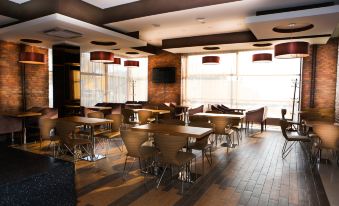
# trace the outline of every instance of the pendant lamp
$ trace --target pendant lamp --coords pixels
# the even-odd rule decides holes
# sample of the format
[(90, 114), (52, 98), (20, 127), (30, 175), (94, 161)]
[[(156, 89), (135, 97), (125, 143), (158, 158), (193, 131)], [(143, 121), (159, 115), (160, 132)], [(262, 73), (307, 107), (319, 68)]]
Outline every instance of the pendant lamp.
[(90, 52), (90, 61), (95, 62), (101, 63), (114, 62), (114, 54), (110, 52), (102, 51), (93, 51), (95, 52)]
[(45, 64), (45, 55), (40, 53), (32, 52), (21, 52), (19, 58), (19, 62), (25, 64)]
[(280, 59), (289, 58), (301, 58), (309, 56), (308, 50), (309, 46), (309, 43), (307, 42), (289, 42), (287, 43), (283, 43), (275, 45), (274, 50), (275, 54), (275, 58), (282, 58)]
[(214, 65), (219, 64), (220, 60), (220, 57), (218, 56), (205, 56), (203, 57), (202, 58), (202, 64), (207, 65)]
[(124, 63), (124, 66), (127, 67), (139, 67), (139, 61), (130, 60), (126, 60)]
[(271, 62), (272, 60), (272, 54), (270, 53), (256, 53), (258, 54), (253, 54), (252, 58), (252, 62)]

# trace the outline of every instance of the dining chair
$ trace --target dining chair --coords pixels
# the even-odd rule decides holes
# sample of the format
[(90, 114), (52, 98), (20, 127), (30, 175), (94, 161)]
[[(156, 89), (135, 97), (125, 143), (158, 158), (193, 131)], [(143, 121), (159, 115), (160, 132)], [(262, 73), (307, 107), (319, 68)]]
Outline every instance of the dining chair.
[[(289, 132), (288, 134), (288, 129), (290, 125), (286, 120), (280, 120), (280, 125), (283, 136), (285, 139), (285, 141), (282, 150), (282, 158), (285, 159), (291, 151), (293, 149), (293, 145), (298, 142), (301, 143), (310, 143), (311, 141), (311, 139), (307, 136), (298, 135), (298, 134), (294, 132)], [(303, 146), (301, 145), (302, 148), (307, 154), (308, 152), (304, 150)], [(290, 141), (291, 143), (292, 144), (288, 145)]]
[(157, 152), (156, 148), (151, 146), (146, 146), (142, 145), (148, 140), (148, 134), (149, 133), (145, 132), (126, 130), (122, 130), (121, 132), (121, 136), (126, 148), (127, 152), (124, 165), (123, 174), (123, 178), (124, 180), (127, 175), (127, 174), (132, 168), (134, 161), (130, 165), (130, 167), (125, 175), (126, 168), (128, 157), (132, 157), (135, 160), (137, 157), (139, 161), (139, 167), (142, 171), (141, 160), (145, 160), (146, 162), (146, 170), (147, 168), (147, 161), (155, 157), (155, 156)]
[(92, 145), (91, 141), (88, 139), (80, 138), (79, 139), (75, 133), (75, 130), (78, 125), (75, 123), (66, 121), (58, 120), (57, 119), (56, 126), (56, 134), (59, 138), (60, 140), (60, 146), (64, 146), (73, 156), (73, 158), (74, 162), (75, 162), (82, 158), (82, 151), (84, 151), (87, 155), (91, 155), (89, 151), (89, 147), (93, 146)]
[(155, 120), (154, 115), (153, 117), (153, 113), (152, 111), (144, 110), (139, 110), (138, 113), (138, 124), (141, 125), (146, 124), (152, 122), (156, 121)]
[[(123, 142), (120, 135), (121, 121), (122, 119), (121, 114), (110, 114), (105, 116), (106, 119), (114, 120), (113, 121), (110, 125), (109, 123), (109, 127), (108, 131), (98, 135), (99, 138), (103, 139), (103, 142), (106, 146), (106, 155), (108, 152), (108, 148), (110, 144), (110, 142), (113, 142), (118, 148), (122, 153), (123, 151)], [(120, 145), (113, 141), (118, 139), (122, 140), (121, 141)]]
[[(194, 142), (189, 142), (188, 145), (188, 149), (190, 149), (197, 150), (202, 152), (202, 174), (204, 174), (204, 164), (205, 156), (210, 166), (212, 166), (212, 144), (209, 144), (209, 140), (210, 134), (200, 139), (196, 139), (196, 141)], [(192, 122), (188, 125), (194, 127), (213, 128), (213, 124), (204, 122)], [(207, 151), (209, 151), (209, 158), (207, 155)]]
[(51, 143), (53, 147), (53, 154), (54, 158), (56, 156), (56, 152), (55, 149), (57, 146), (57, 142), (59, 141), (59, 137), (55, 135), (54, 131), (52, 134), (52, 130), (54, 130), (56, 126), (56, 119), (39, 119), (39, 123), (40, 139), (40, 148), (41, 150), (43, 140), (50, 140), (50, 142), (48, 146), (50, 149)]
[(282, 120), (286, 120), (290, 125), (288, 129), (288, 130), (293, 131), (298, 131), (298, 129), (301, 125), (301, 123), (299, 122), (293, 121), (290, 119), (286, 119), (287, 110), (285, 109), (281, 109), (281, 118)]
[(94, 111), (96, 112), (91, 112), (87, 114), (87, 117), (90, 118), (98, 118), (103, 119), (104, 117), (104, 113), (103, 113), (99, 111)]
[[(189, 166), (192, 160), (196, 158), (194, 154), (190, 152), (185, 152), (181, 151), (183, 147), (187, 144), (187, 137), (180, 136), (176, 136), (160, 134), (155, 134), (155, 144), (159, 151), (159, 157), (160, 163), (165, 167), (160, 177), (157, 181), (157, 188), (158, 188), (162, 180), (167, 169), (170, 167), (172, 173), (172, 166), (178, 167), (181, 174), (186, 174), (185, 180), (190, 178), (187, 176), (190, 175)], [(184, 192), (183, 188), (183, 184), (184, 180), (182, 180), (181, 185), (181, 192)]]
[(122, 109), (121, 114), (122, 112), (123, 121), (122, 119), (123, 124), (126, 129), (129, 127), (133, 126), (137, 124), (137, 121), (135, 121), (135, 116), (134, 116), (135, 114), (133, 110), (129, 109)]
[(234, 147), (234, 145), (232, 141), (231, 136), (233, 134), (234, 130), (232, 129), (231, 128), (229, 119), (224, 117), (210, 117), (210, 120), (213, 125), (213, 128), (215, 136), (215, 142), (217, 147), (217, 142), (219, 137), (220, 140), (222, 137), (225, 137), (225, 142), (220, 145), (227, 148), (227, 153), (229, 149), (229, 147)]
[(337, 164), (339, 167), (339, 126), (338, 126), (331, 124), (314, 124), (312, 128), (315, 133), (319, 138), (319, 140), (317, 144), (315, 144), (316, 148), (317, 148), (317, 152), (316, 156), (318, 156), (321, 160), (322, 150), (329, 150), (333, 151), (333, 152), (337, 158)]
[(242, 140), (242, 134), (241, 119), (235, 118), (230, 118), (229, 121), (230, 121), (231, 129), (234, 130), (237, 137), (237, 140), (239, 146), (240, 141), (239, 143), (239, 139)]

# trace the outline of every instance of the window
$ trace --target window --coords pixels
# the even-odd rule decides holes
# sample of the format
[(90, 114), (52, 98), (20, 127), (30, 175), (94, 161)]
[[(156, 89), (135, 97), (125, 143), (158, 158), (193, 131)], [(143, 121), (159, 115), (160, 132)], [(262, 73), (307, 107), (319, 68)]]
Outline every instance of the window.
[[(204, 55), (190, 55), (185, 58), (187, 68), (184, 68), (183, 74), (183, 84), (185, 88), (183, 92), (183, 104), (195, 106), (203, 104), (223, 104), (232, 108), (254, 109), (264, 106), (268, 106), (268, 117), (281, 118), (281, 109), (286, 108), (289, 112), (286, 118), (291, 118), (290, 113), (292, 109), (294, 90), (294, 82), (300, 80), (300, 59), (273, 59), (273, 61), (268, 63), (252, 63), (252, 55), (259, 52), (257, 51), (247, 51), (243, 52), (222, 54), (210, 54), (220, 56), (220, 65), (202, 65), (201, 60)], [(296, 91), (296, 99), (299, 99), (299, 88)], [(274, 51), (260, 51), (261, 52), (268, 52), (272, 53)], [(299, 106), (296, 103), (295, 112)]]
[(140, 66), (137, 68), (127, 68), (123, 66), (123, 62), (127, 59), (121, 57), (121, 65), (113, 64), (94, 63), (90, 61), (90, 53), (83, 53), (81, 57), (81, 106), (92, 106), (100, 102), (104, 102), (123, 103), (129, 100), (133, 100), (133, 80), (134, 82), (134, 101), (147, 101), (148, 83), (148, 58), (138, 58), (133, 60), (139, 61)]

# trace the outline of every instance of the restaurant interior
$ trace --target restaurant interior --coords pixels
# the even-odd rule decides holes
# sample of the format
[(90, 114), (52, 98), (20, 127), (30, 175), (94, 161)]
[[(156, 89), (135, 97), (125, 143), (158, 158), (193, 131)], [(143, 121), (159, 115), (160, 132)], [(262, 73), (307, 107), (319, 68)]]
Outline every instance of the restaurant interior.
[(339, 205), (339, 57), (339, 0), (185, 0), (0, 0), (0, 163), (0, 205), (81, 205), (86, 206), (99, 205), (204, 206), (259, 205), (310, 205), (314, 206)]

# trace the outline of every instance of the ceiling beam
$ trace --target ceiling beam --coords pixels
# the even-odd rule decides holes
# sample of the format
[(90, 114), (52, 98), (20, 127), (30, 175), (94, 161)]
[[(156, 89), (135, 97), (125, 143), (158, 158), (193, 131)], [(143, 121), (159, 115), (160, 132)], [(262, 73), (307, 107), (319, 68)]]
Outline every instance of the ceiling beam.
[(125, 20), (137, 18), (159, 14), (177, 11), (191, 9), (201, 7), (234, 2), (241, 0), (196, 0), (192, 1), (178, 0), (141, 0), (139, 1), (114, 7), (105, 9), (105, 15), (103, 24), (111, 23)]
[(199, 46), (218, 45), (219, 44), (232, 44), (236, 43), (253, 42), (257, 41), (256, 37), (254, 36), (252, 32), (248, 31), (244, 32), (227, 33), (219, 34), (207, 35), (201, 36), (187, 37), (171, 39), (164, 39), (162, 42), (163, 49), (176, 48), (188, 47)]

